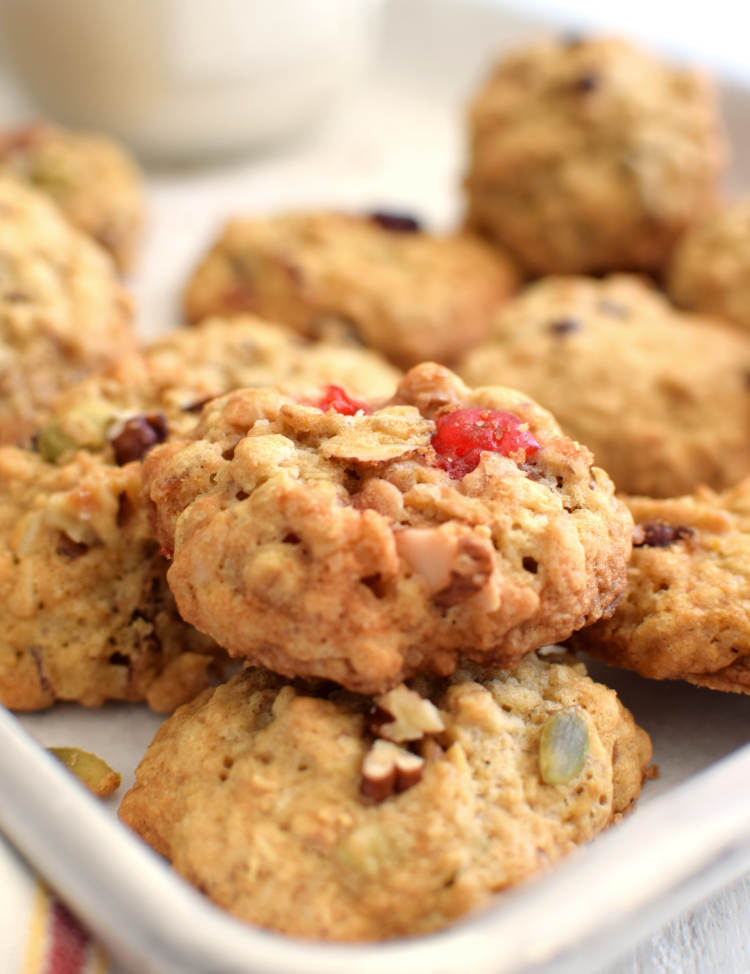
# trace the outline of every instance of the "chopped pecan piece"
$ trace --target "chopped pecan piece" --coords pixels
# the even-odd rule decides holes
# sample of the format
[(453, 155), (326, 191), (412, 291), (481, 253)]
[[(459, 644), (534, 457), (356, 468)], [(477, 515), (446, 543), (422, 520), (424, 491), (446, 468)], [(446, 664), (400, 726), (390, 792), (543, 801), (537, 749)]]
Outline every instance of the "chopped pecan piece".
[(378, 736), (397, 743), (419, 740), (427, 734), (439, 733), (446, 729), (438, 710), (433, 703), (402, 684), (375, 698), (370, 729)]
[(363, 762), (360, 792), (363, 797), (377, 803), (384, 801), (395, 793), (404, 791), (418, 783), (421, 779), (424, 762), (423, 758), (388, 741), (376, 740), (365, 756)]

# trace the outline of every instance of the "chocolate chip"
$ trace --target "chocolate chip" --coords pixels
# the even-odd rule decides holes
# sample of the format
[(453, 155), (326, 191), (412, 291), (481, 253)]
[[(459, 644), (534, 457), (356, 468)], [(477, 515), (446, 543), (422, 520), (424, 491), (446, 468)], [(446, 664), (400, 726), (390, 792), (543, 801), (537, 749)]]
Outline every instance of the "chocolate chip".
[(154, 446), (164, 441), (167, 435), (167, 426), (166, 419), (163, 414), (158, 413), (146, 415), (140, 415), (132, 417), (125, 422), (121, 430), (111, 441), (117, 464), (121, 466), (132, 461), (139, 460)]
[(130, 666), (130, 658), (126, 655), (118, 651), (115, 651), (110, 655), (108, 660), (111, 665), (124, 666)]
[(693, 528), (682, 525), (673, 525), (659, 521), (640, 525), (636, 525), (633, 541), (634, 547), (648, 546), (653, 547), (666, 547), (677, 541), (692, 538), (695, 533)]
[(536, 574), (538, 569), (538, 562), (533, 557), (527, 556), (522, 559), (522, 565), (525, 570), (533, 574)]
[(407, 214), (384, 211), (374, 211), (369, 214), (370, 219), (383, 228), (391, 232), (400, 233), (410, 233), (417, 232), (422, 228), (419, 220)]
[(89, 550), (89, 546), (83, 543), (76, 542), (63, 532), (58, 535), (58, 542), (56, 548), (56, 553), (71, 560), (79, 558)]
[(599, 87), (601, 80), (597, 74), (590, 72), (581, 75), (573, 81), (572, 87), (577, 92), (584, 93), (588, 93)]
[(548, 326), (549, 332), (558, 336), (564, 336), (581, 330), (582, 326), (581, 322), (577, 319), (573, 318), (562, 318), (552, 321)]

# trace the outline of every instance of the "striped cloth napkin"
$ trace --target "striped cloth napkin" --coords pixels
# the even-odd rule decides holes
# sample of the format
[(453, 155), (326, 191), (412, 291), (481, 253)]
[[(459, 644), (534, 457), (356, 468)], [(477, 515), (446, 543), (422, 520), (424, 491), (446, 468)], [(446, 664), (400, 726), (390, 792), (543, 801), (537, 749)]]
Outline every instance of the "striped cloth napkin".
[(115, 974), (104, 951), (92, 941), (82, 926), (41, 880), (36, 877), (5, 841), (0, 838), (0, 970), (5, 974)]

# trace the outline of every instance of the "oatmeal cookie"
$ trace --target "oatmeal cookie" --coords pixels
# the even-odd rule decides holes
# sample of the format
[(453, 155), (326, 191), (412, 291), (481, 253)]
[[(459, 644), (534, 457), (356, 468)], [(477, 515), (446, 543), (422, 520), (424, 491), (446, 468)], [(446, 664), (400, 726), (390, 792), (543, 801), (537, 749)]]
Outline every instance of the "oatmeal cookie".
[(141, 496), (141, 465), (137, 462), (110, 463), (103, 456), (84, 450), (56, 463), (36, 452), (7, 445), (0, 448), (0, 598), (3, 639), (0, 648), (0, 702), (13, 709), (32, 710), (46, 707), (59, 699), (96, 707), (108, 699), (145, 700), (156, 710), (169, 711), (206, 687), (214, 645), (179, 618), (166, 582), (166, 563), (151, 535), (148, 513)]
[(659, 497), (680, 495), (704, 482), (718, 489), (728, 487), (750, 471), (750, 338), (717, 321), (675, 311), (659, 293), (636, 277), (617, 275), (601, 280), (579, 277), (549, 278), (532, 285), (499, 314), (486, 343), (469, 353), (457, 369), (469, 384), (503, 382), (523, 390), (552, 411), (567, 434), (587, 445), (621, 491)]
[(373, 410), (342, 395), (311, 404), (265, 389), (239, 391), (208, 403), (192, 436), (155, 448), (145, 461), (145, 484), (156, 511), (156, 529), (163, 549), (174, 554), (168, 578), (183, 617), (213, 637), (233, 655), (246, 657), (285, 675), (330, 678), (358, 692), (378, 692), (420, 671), (450, 674), (460, 653), (486, 663), (510, 664), (537, 647), (560, 639), (611, 610), (622, 589), (631, 541), (631, 519), (604, 472), (592, 466), (590, 451), (562, 435), (552, 416), (518, 392), (497, 386), (471, 390), (442, 366), (426, 364), (410, 370), (387, 405)]
[(439, 236), (421, 232), (413, 221), (384, 214), (360, 217), (333, 213), (313, 213), (231, 221), (197, 267), (185, 290), (184, 305), (187, 318), (193, 322), (212, 314), (224, 315), (247, 310), (283, 322), (312, 337), (341, 332), (351, 334), (404, 368), (426, 359), (449, 362), (484, 336), (493, 313), (515, 288), (516, 274), (508, 260), (481, 241), (467, 234)]
[(701, 73), (669, 66), (622, 40), (611, 38), (575, 39), (542, 40), (508, 54), (496, 66), (475, 97), (470, 109), (470, 159), (465, 183), (469, 225), (489, 235), (512, 254), (531, 274), (604, 272), (614, 270), (660, 270), (681, 234), (715, 206), (725, 154), (713, 85)]
[(750, 329), (750, 197), (725, 205), (714, 215), (688, 232), (675, 250), (667, 277), (668, 291), (677, 305), (696, 311), (718, 315), (745, 329)]
[(625, 596), (611, 618), (575, 636), (575, 645), (611, 663), (654, 679), (677, 678), (719, 689), (750, 692), (748, 669), (750, 662), (750, 478), (722, 494), (703, 488), (691, 495), (661, 501), (642, 497), (625, 498), (635, 520), (634, 546)]
[[(650, 741), (612, 691), (588, 678), (583, 665), (543, 662), (532, 655), (511, 672), (462, 666), (449, 681), (419, 680), (416, 690), (397, 688), (436, 718), (427, 734), (416, 729), (402, 745), (374, 738), (370, 700), (340, 691), (287, 682), (265, 671), (248, 670), (179, 710), (162, 726), (138, 769), (136, 785), (123, 798), (120, 817), (211, 899), (245, 921), (297, 936), (348, 941), (384, 939), (439, 930), (469, 910), (485, 905), (493, 894), (542, 869), (592, 837), (628, 810), (638, 797), (651, 752)], [(391, 787), (371, 787), (385, 779), (391, 761)]]
[(145, 201), (141, 175), (133, 159), (122, 146), (103, 135), (70, 131), (49, 123), (39, 122), (0, 134), (0, 167), (16, 176), (50, 197), (74, 226), (95, 240), (110, 253), (120, 271), (125, 272), (131, 269), (144, 222)]
[(322, 388), (332, 384), (340, 385), (355, 395), (384, 399), (392, 395), (400, 376), (399, 372), (376, 353), (350, 344), (331, 340), (311, 342), (285, 326), (268, 323), (249, 314), (229, 319), (210, 318), (190, 329), (177, 329), (147, 348), (144, 353), (149, 378), (159, 399), (170, 414), (195, 407), (211, 398), (238, 388), (273, 385), (291, 394), (315, 396)]
[(108, 256), (71, 227), (48, 200), (9, 176), (0, 176), (0, 263), (3, 269), (0, 284), (0, 443), (23, 443), (64, 388), (92, 373), (113, 367), (120, 359), (132, 353), (135, 347), (130, 299), (119, 284)]

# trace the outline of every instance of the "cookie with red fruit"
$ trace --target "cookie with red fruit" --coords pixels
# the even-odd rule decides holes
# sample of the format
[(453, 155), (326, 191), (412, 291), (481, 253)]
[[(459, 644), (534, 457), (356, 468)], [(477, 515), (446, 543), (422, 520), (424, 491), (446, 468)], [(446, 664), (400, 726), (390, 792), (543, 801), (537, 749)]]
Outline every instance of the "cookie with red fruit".
[(302, 402), (270, 388), (240, 390), (206, 404), (194, 433), (153, 449), (145, 461), (144, 474), (160, 544), (172, 560), (168, 578), (182, 616), (234, 654), (288, 675), (331, 679), (357, 692), (378, 693), (417, 673), (451, 674), (461, 653), (480, 663), (510, 665), (538, 646), (567, 638), (573, 631), (611, 612), (624, 584), (633, 523), (606, 474), (593, 466), (590, 452), (562, 434), (553, 417), (522, 394), (503, 387), (468, 388), (455, 375), (433, 363), (412, 368), (385, 406), (370, 408), (363, 402), (336, 407), (344, 390)]

